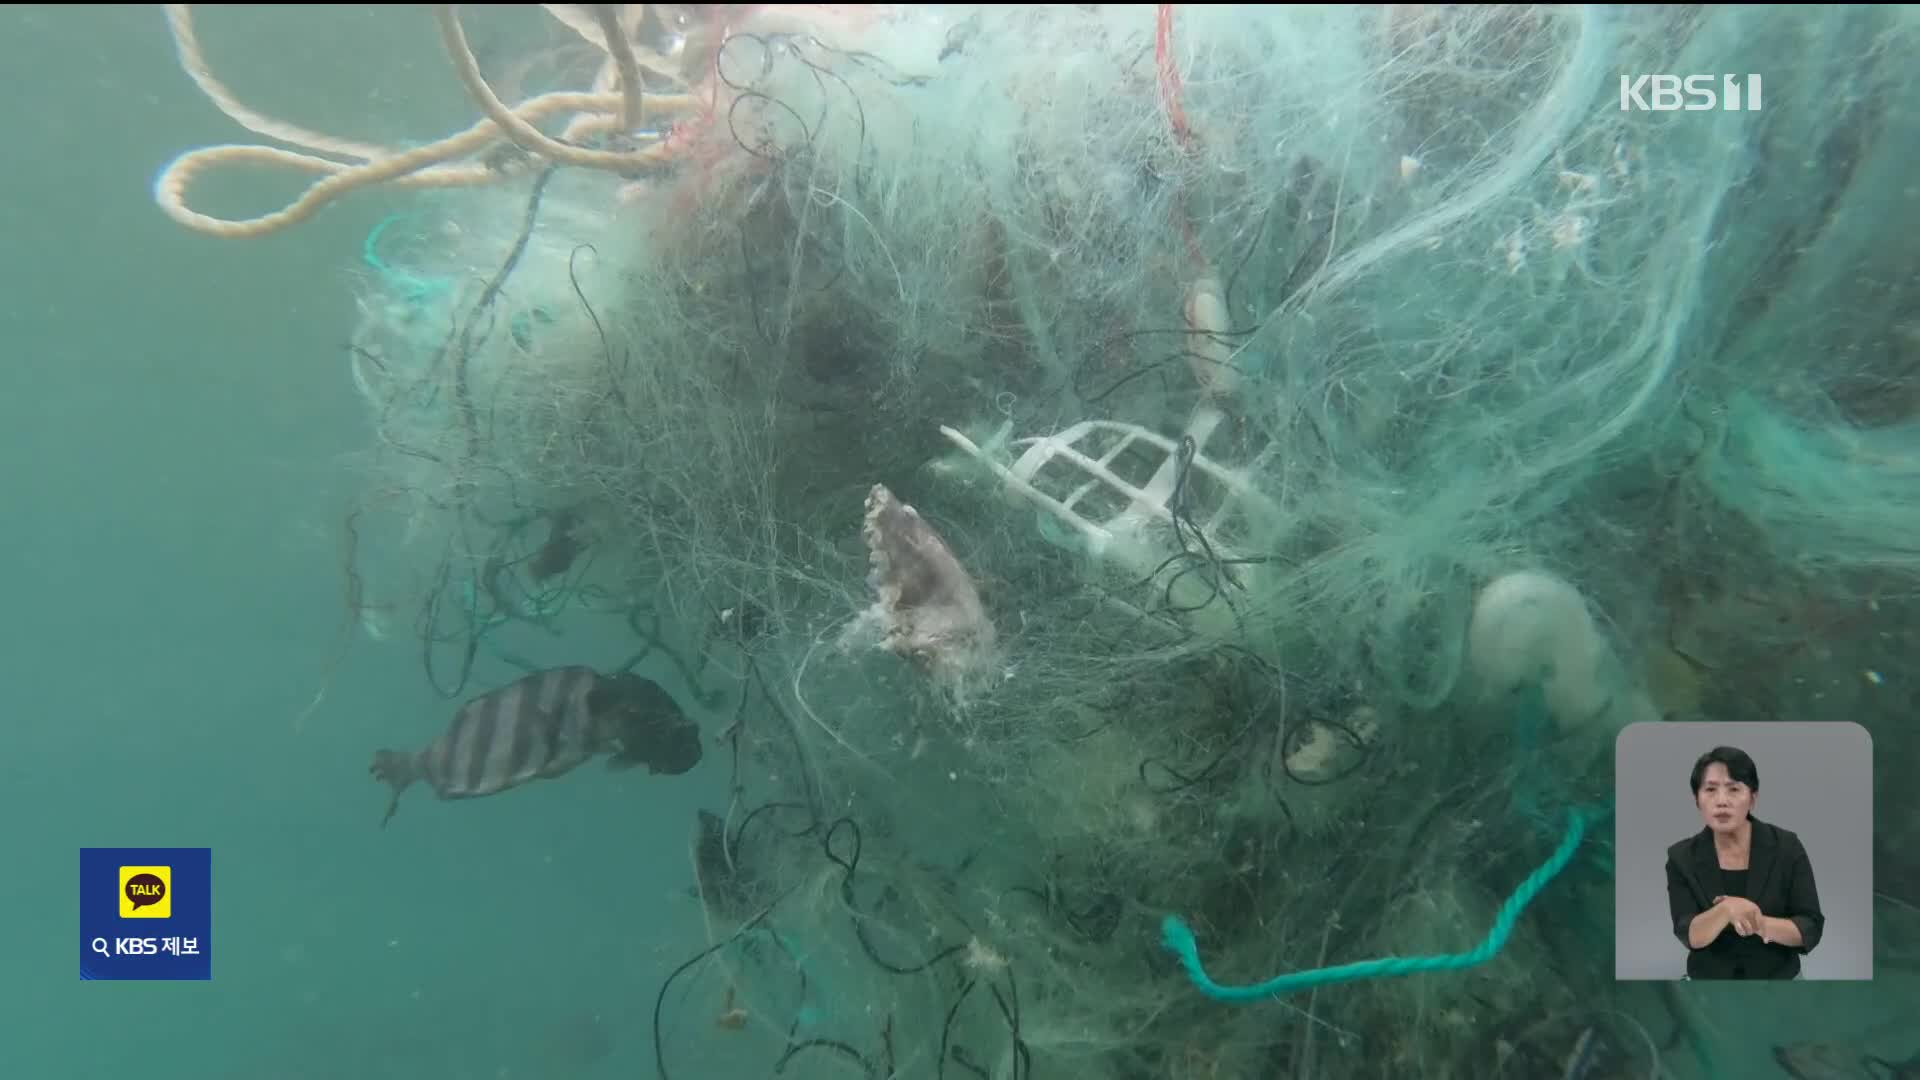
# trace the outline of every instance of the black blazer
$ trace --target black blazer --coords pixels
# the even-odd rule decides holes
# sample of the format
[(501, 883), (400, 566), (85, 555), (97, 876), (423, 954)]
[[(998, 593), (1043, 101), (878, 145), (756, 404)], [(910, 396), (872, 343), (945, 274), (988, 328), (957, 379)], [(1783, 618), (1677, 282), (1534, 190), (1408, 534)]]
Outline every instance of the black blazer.
[[(1688, 950), (1687, 973), (1692, 979), (1791, 979), (1800, 973), (1799, 957), (1813, 951), (1822, 937), (1824, 922), (1810, 860), (1797, 834), (1751, 817), (1752, 837), (1746, 894), (1765, 916), (1790, 919), (1799, 927), (1803, 942), (1798, 948), (1766, 943), (1757, 935), (1743, 938), (1730, 926), (1704, 948)], [(1690, 923), (1722, 893), (1720, 871), (1711, 830), (1705, 828), (1668, 848), (1666, 873), (1673, 932), (1685, 947)]]

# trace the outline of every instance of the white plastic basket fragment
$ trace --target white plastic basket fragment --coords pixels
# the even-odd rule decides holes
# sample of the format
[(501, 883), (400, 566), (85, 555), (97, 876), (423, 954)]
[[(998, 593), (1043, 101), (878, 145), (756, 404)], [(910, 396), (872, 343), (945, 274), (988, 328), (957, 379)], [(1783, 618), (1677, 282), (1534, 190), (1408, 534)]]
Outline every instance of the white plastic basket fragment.
[(1223, 415), (1204, 407), (1180, 438), (1171, 438), (1134, 424), (1103, 420), (1085, 420), (1054, 434), (1013, 440), (1011, 446), (1023, 450), (1010, 466), (996, 459), (959, 431), (943, 425), (940, 430), (958, 448), (1000, 478), (1010, 492), (1041, 510), (1070, 532), (1079, 547), (1093, 558), (1116, 564), (1158, 589), (1169, 589), (1169, 606), (1182, 612), (1221, 607), (1208, 601), (1221, 592), (1249, 592), (1259, 573), (1258, 553), (1246, 546), (1256, 537), (1266, 542), (1278, 536), (1282, 510), (1240, 474), (1206, 455), (1204, 445)]

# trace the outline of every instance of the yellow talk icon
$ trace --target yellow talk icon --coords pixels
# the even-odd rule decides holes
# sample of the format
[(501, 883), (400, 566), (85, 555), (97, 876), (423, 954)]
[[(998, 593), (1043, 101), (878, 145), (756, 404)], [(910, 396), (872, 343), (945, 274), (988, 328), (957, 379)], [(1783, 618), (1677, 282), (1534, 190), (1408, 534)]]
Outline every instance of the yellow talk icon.
[(172, 894), (171, 885), (171, 868), (166, 866), (122, 866), (119, 871), (120, 891), (120, 915), (124, 918), (170, 918)]

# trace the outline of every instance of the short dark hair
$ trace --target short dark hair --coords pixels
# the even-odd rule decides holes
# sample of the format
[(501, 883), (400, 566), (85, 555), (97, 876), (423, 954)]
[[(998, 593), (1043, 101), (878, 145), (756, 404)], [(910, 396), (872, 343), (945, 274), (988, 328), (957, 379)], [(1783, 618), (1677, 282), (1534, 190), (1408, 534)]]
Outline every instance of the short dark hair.
[(1751, 791), (1757, 792), (1759, 786), (1757, 768), (1752, 758), (1742, 750), (1726, 746), (1718, 746), (1701, 755), (1696, 761), (1691, 772), (1690, 787), (1696, 798), (1702, 785), (1706, 771), (1712, 765), (1717, 763), (1725, 766), (1730, 778), (1744, 785)]

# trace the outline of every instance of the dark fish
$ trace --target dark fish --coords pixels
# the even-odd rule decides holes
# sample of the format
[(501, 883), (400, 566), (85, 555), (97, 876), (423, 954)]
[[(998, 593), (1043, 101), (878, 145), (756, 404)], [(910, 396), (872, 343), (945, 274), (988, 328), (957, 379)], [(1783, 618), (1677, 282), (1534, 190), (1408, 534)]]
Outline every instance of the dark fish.
[(376, 752), (369, 773), (394, 789), (382, 826), (394, 816), (402, 792), (416, 780), (425, 781), (442, 800), (490, 796), (539, 780), (559, 777), (597, 756), (608, 755), (610, 767), (623, 768), (644, 764), (654, 773), (683, 774), (699, 762), (703, 753), (698, 727), (659, 684), (632, 674), (604, 675), (581, 665), (540, 671), (464, 703), (445, 732), (425, 749), (411, 752), (383, 749)]
[(561, 510), (553, 513), (548, 520), (548, 537), (532, 558), (528, 568), (531, 576), (536, 582), (544, 582), (569, 570), (587, 545), (581, 535), (582, 523), (574, 510)]

